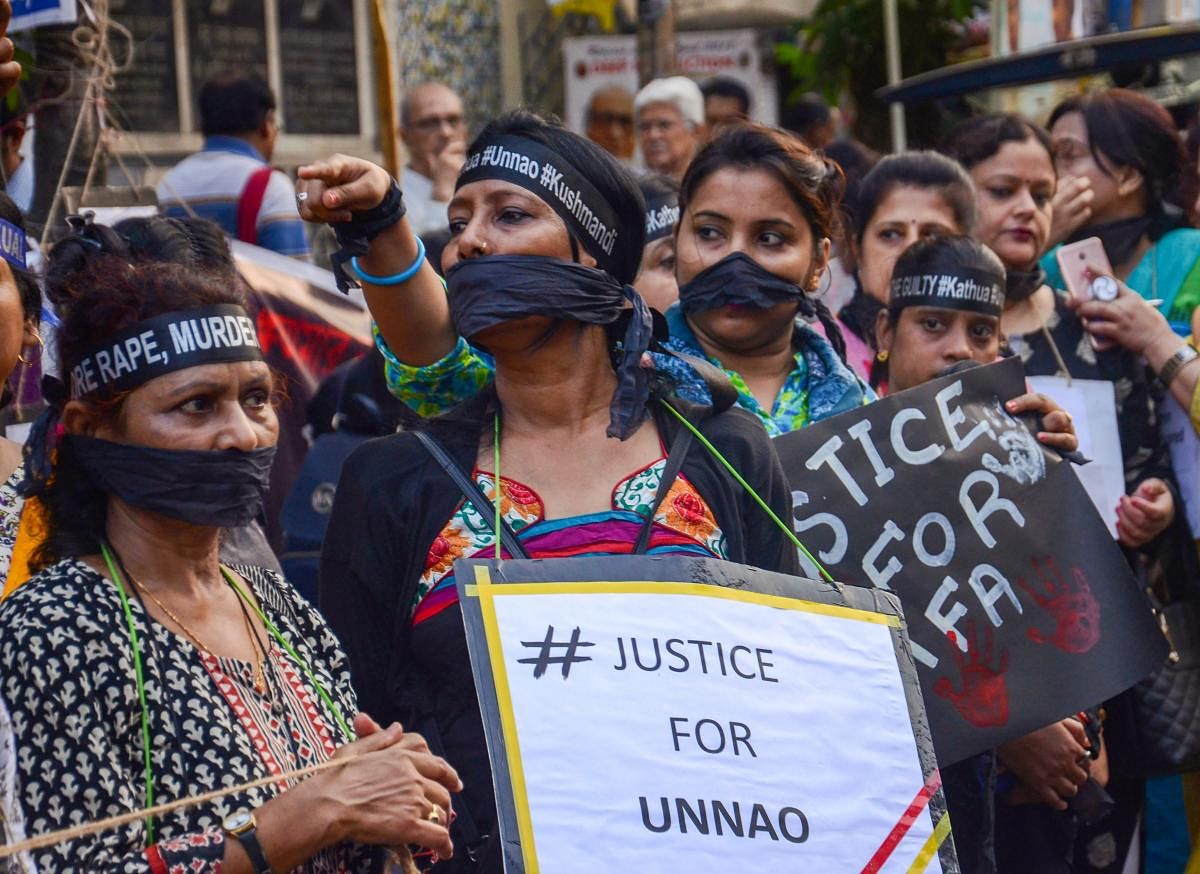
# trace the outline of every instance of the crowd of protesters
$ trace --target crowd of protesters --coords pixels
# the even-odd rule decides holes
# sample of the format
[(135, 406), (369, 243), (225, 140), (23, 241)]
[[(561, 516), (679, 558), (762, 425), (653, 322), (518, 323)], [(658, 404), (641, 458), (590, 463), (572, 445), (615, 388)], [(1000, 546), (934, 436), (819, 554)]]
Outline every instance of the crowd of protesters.
[[(291, 178), (270, 164), (278, 132), (272, 91), (254, 75), (227, 73), (199, 91), (204, 148), (169, 170), (157, 188), (161, 214), (104, 225), (80, 217), (31, 270), (15, 163), (0, 208), (0, 376), (7, 378), (43, 340), (54, 342), (58, 369), (44, 380), (45, 409), (23, 445), (0, 439), (0, 833), (5, 842), (144, 810), (159, 802), (241, 786), (203, 805), (146, 816), (0, 861), (0, 871), (366, 871), (415, 865), (441, 873), (503, 871), (491, 765), (460, 613), (455, 560), (643, 554), (709, 557), (798, 575), (798, 553), (760, 506), (788, 519), (793, 492), (770, 440), (920, 385), (961, 365), (1019, 356), (1028, 376), (1057, 375), (1113, 384), (1126, 493), (1116, 508), (1115, 536), (1140, 579), (1200, 574), (1185, 509), (1199, 498), (1176, 474), (1158, 421), (1171, 405), (1200, 426), (1200, 367), (1189, 337), (1200, 300), (1200, 237), (1180, 194), (1188, 158), (1170, 114), (1146, 97), (1116, 88), (1071, 98), (1052, 111), (1047, 128), (1015, 115), (979, 115), (952, 131), (938, 150), (881, 156), (839, 135), (838, 113), (811, 95), (788, 107), (782, 128), (749, 122), (758, 96), (731, 79), (659, 78), (633, 96), (601, 90), (587, 108), (585, 137), (529, 110), (480, 121), (472, 138), (462, 99), (435, 81), (407, 91), (398, 110), (409, 163), (399, 179), (361, 157), (316, 155)], [(339, 287), (362, 286), (377, 348), (336, 374), (376, 396), (375, 434), (345, 461), (323, 544), (315, 604), (284, 579), (259, 526), (286, 390), (264, 360), (228, 238), (308, 260), (315, 227), (328, 225), (337, 242), (331, 265)], [(1103, 724), (1120, 701), (1103, 702), (942, 771), (963, 872), (1120, 872), (1145, 843), (1184, 825), (1109, 745)], [(1055, 247), (1098, 236), (1113, 267), (1109, 297), (1068, 295)], [(1041, 444), (1070, 455), (1079, 447), (1071, 415), (1033, 391), (1007, 407), (1037, 417)], [(970, 302), (903, 279), (937, 274), (981, 281), (992, 293)], [(562, 186), (518, 170), (524, 160), (561, 170)], [(1086, 816), (1072, 802), (1085, 788), (1103, 812)], [(39, 336), (43, 310), (53, 312), (53, 337)]]

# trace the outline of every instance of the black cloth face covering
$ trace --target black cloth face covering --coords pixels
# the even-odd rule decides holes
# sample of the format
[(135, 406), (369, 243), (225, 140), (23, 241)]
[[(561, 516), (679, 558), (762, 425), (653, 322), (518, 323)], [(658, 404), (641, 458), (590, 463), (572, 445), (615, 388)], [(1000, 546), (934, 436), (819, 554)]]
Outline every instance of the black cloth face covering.
[(495, 255), (459, 261), (447, 274), (447, 289), (452, 319), (458, 333), (469, 339), (503, 322), (534, 316), (601, 325), (615, 323), (629, 302), (634, 309), (618, 351), (618, 385), (610, 409), (609, 436), (628, 439), (643, 421), (649, 392), (647, 375), (640, 362), (652, 339), (652, 316), (642, 297), (630, 286), (621, 284), (605, 271), (554, 258), (526, 255)]

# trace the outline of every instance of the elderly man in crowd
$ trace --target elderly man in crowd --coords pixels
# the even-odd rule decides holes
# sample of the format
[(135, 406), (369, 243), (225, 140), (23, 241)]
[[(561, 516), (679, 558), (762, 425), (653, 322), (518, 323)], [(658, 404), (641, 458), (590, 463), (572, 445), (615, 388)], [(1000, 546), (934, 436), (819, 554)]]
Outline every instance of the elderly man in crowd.
[(592, 94), (585, 112), (585, 135), (623, 163), (632, 159), (634, 148), (634, 120), (633, 95), (623, 87), (615, 84), (599, 88)]
[(652, 80), (635, 97), (634, 107), (637, 127), (643, 159), (648, 169), (680, 180), (696, 151), (706, 136), (704, 99), (699, 87), (691, 80), (681, 76)]
[(440, 83), (430, 82), (412, 88), (405, 94), (400, 107), (401, 137), (408, 152), (408, 163), (402, 174), (401, 183), (409, 221), (417, 234), (446, 229), (447, 223), (447, 203), (453, 194), (455, 181), (465, 159), (466, 125), (462, 101), (452, 89)]

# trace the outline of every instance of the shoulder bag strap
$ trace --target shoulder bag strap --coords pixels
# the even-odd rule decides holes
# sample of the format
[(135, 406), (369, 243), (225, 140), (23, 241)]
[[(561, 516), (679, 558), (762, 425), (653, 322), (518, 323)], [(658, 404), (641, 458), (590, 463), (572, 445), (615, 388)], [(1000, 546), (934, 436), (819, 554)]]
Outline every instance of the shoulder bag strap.
[(244, 186), (237, 208), (237, 237), (240, 241), (256, 245), (258, 241), (257, 226), (257, 218), (262, 206), (273, 169), (270, 165), (266, 165), (252, 172)]
[[(414, 434), (439, 464), (467, 499), (487, 522), (494, 527), (495, 507), (472, 480), (466, 476), (454, 460), (433, 436), (422, 430), (414, 430)], [(529, 558), (510, 526), (502, 519), (500, 525), (499, 538), (502, 545), (515, 560)]]
[(693, 434), (688, 428), (680, 427), (671, 443), (659, 485), (645, 522), (641, 529), (633, 551), (634, 556), (644, 554), (649, 544), (657, 511), (669, 492), (680, 471), (693, 439)]

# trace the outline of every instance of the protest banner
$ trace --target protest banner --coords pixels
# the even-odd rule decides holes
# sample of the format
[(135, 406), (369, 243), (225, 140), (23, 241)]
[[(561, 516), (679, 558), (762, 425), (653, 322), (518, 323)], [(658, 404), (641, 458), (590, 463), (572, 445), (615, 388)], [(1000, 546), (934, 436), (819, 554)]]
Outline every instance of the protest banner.
[(682, 32), (676, 35), (676, 67), (680, 73), (701, 83), (715, 76), (731, 78), (742, 84), (754, 98), (749, 114), (752, 120), (770, 125), (778, 123), (775, 80), (763, 70), (762, 54), (758, 45), (758, 33), (752, 29)]
[[(548, 560), (455, 562), (459, 593), (495, 782), (506, 872), (588, 874), (627, 869), (662, 874), (684, 871), (743, 870), (882, 872), (958, 870), (915, 670), (901, 630), (896, 600), (888, 593), (814, 582), (717, 560), (686, 557), (611, 556)], [(604, 835), (604, 851), (596, 852), (596, 835)]]
[(1168, 649), (1127, 563), (1067, 461), (1042, 446), (1024, 424), (1008, 414), (1002, 403), (1026, 391), (1021, 362), (1015, 358), (938, 379), (774, 440), (793, 489), (794, 526), (800, 538), (838, 581), (889, 590), (900, 596), (940, 763), (945, 765), (1033, 731), (1123, 691), (1164, 662)]

